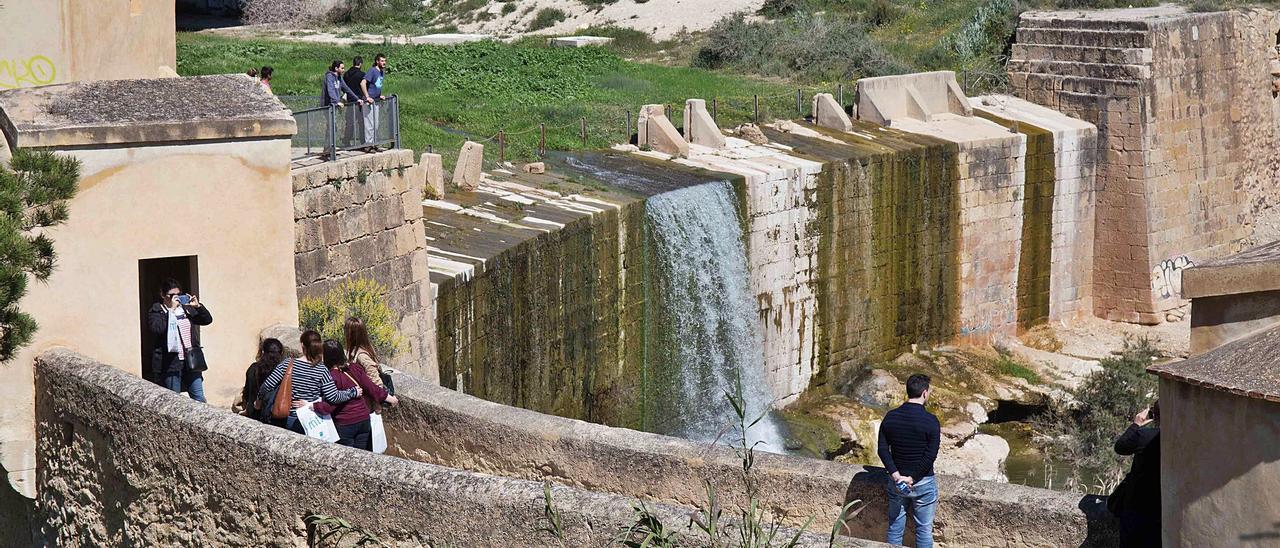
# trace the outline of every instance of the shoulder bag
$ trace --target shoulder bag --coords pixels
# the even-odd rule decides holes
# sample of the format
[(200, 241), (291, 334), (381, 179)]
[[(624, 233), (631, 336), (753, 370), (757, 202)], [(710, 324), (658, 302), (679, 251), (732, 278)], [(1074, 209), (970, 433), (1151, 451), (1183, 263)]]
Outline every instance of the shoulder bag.
[(294, 358), (290, 358), (286, 371), (278, 387), (276, 393), (271, 409), (271, 416), (276, 419), (285, 419), (290, 415), (292, 391), (292, 371), (294, 364)]

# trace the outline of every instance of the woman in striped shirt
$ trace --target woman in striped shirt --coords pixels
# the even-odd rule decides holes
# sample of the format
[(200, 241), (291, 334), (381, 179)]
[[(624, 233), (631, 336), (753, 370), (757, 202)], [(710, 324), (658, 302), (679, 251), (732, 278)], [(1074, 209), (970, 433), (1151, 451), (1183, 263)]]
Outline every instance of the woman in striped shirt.
[(363, 392), (358, 386), (344, 390), (338, 390), (328, 369), (323, 365), (323, 349), (321, 335), (313, 330), (306, 330), (300, 338), (305, 358), (290, 358), (278, 364), (259, 390), (259, 397), (264, 399), (264, 405), (271, 405), (274, 401), (273, 393), (277, 390), (289, 366), (293, 363), (290, 398), (292, 402), (290, 413), (283, 426), (298, 433), (304, 433), (296, 415), (296, 409), (306, 406), (319, 399), (331, 404), (339, 404), (361, 396)]

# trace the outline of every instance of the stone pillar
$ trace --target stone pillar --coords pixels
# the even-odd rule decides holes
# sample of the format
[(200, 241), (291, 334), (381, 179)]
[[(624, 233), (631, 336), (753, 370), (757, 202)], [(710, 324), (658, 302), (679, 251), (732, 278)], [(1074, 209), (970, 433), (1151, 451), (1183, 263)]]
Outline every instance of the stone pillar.
[(684, 137), (687, 142), (719, 149), (725, 146), (726, 140), (712, 117), (706, 108), (705, 100), (699, 99), (688, 99), (686, 103), (684, 114)]
[(428, 198), (438, 199), (444, 197), (444, 189), (442, 155), (430, 153), (422, 153), (420, 160), (420, 164), (425, 171), (425, 175), (426, 179), (424, 189), (424, 193)]
[(829, 92), (814, 95), (812, 102), (812, 115), (814, 123), (818, 126), (842, 132), (852, 131), (853, 127), (851, 120), (842, 107)]
[(454, 170), (452, 181), (454, 186), (464, 191), (473, 191), (477, 188), (481, 180), (484, 145), (467, 140), (460, 151), (458, 160)]
[(642, 148), (647, 147), (652, 150), (680, 157), (689, 157), (689, 146), (666, 116), (664, 106), (660, 104), (644, 105), (640, 110), (637, 124), (638, 134), (637, 144)]

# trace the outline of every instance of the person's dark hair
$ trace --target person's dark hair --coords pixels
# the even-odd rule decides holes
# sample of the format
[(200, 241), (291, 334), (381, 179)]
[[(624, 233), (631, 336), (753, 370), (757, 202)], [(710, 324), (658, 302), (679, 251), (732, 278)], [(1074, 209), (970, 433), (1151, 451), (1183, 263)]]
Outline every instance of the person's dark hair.
[(384, 60), (387, 58), (385, 54), (381, 53), (377, 53), (375, 56), (374, 61), (376, 62), (379, 60)]
[(254, 68), (250, 68), (246, 73), (248, 76), (256, 78), (256, 76), (257, 78), (259, 73), (258, 69)]
[(270, 66), (263, 66), (259, 72), (259, 76), (263, 79), (270, 80), (273, 74), (273, 68)]
[(363, 62), (363, 57), (358, 55), (353, 58), (352, 65), (352, 67), (358, 67), (362, 66)]
[(370, 357), (376, 362), (378, 359), (370, 340), (366, 326), (363, 321), (355, 317), (348, 317), (344, 323), (344, 332), (345, 346), (349, 359), (354, 359), (356, 353), (362, 349), (369, 353)]
[(908, 379), (906, 383), (908, 398), (914, 399), (920, 397), (925, 391), (929, 389), (931, 379), (928, 375), (922, 374), (913, 374)]
[(256, 394), (261, 385), (277, 365), (284, 361), (285, 355), (283, 343), (275, 338), (267, 338), (262, 341), (254, 364), (252, 368), (252, 393)]
[(334, 60), (328, 70), (335, 73), (338, 69), (343, 63), (343, 61), (339, 60)]
[(323, 349), (322, 338), (320, 334), (314, 330), (306, 330), (301, 334), (300, 341), (305, 359), (310, 362), (317, 364), (321, 362), (323, 355)]
[(330, 339), (323, 342), (323, 357), (325, 366), (329, 368), (339, 368), (347, 363), (346, 355), (341, 344), (335, 340)]
[(166, 278), (161, 281), (159, 289), (159, 295), (162, 302), (166, 297), (168, 292), (174, 289), (181, 289), (182, 287), (180, 283), (175, 279), (170, 277), (171, 278)]
[(1148, 418), (1152, 420), (1158, 421), (1160, 412), (1159, 407), (1159, 401), (1157, 400), (1151, 404), (1149, 415)]

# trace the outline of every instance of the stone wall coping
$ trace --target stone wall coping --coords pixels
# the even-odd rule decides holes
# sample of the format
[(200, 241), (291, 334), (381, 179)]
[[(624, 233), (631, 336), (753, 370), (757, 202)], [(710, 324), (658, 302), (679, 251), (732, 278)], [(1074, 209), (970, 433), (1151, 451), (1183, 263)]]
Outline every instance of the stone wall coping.
[[(457, 459), (463, 462), (440, 462), (488, 473), (557, 481), (626, 495), (689, 504), (696, 503), (702, 495), (702, 481), (715, 482), (720, 502), (728, 506), (743, 503), (744, 496), (732, 488), (741, 468), (741, 458), (732, 448), (543, 414), (488, 401), (424, 382), (406, 374), (394, 375), (400, 406), (390, 415), (400, 428), (421, 428), (395, 432), (393, 441), (407, 457), (433, 462)], [(1111, 534), (1112, 525), (1100, 498), (1011, 484), (943, 476), (938, 478), (944, 492), (937, 528), (951, 544), (984, 546), (1089, 545)], [(883, 533), (885, 475), (882, 469), (807, 458), (756, 452), (754, 471), (761, 503), (799, 522), (814, 515), (816, 524), (830, 523), (846, 501), (861, 498), (871, 506), (848, 526), (858, 537), (876, 538)], [(1018, 542), (1007, 544), (981, 537), (992, 528), (1021, 527)]]
[[(342, 517), (383, 537), (418, 542), (451, 538), (460, 545), (544, 546), (555, 543), (549, 532), (542, 531), (544, 496), (541, 482), (470, 472), (328, 444), (176, 395), (154, 384), (61, 347), (41, 353), (36, 362), (40, 427), (56, 429), (39, 433), (43, 444), (71, 438), (57, 426), (64, 423), (107, 445), (94, 447), (96, 458), (110, 458), (115, 466), (99, 469), (94, 477), (42, 477), (41, 496), (66, 497), (69, 493), (46, 493), (72, 484), (78, 489), (94, 485), (105, 487), (127, 481), (131, 489), (105, 496), (122, 498), (122, 507), (134, 508), (130, 501), (172, 497), (161, 490), (202, 489), (203, 495), (180, 502), (193, 513), (214, 512), (194, 526), (183, 513), (171, 516), (182, 522), (166, 523), (167, 513), (156, 514), (144, 508), (112, 515), (114, 528), (142, 529), (180, 527), (188, 535), (215, 537), (230, 527), (237, 536), (252, 528), (263, 546), (295, 536), (295, 520), (312, 511)], [(635, 520), (632, 498), (553, 484), (552, 499), (563, 520), (565, 546), (606, 546)], [(683, 527), (693, 509), (660, 503), (647, 504), (669, 527)], [(78, 519), (73, 523), (62, 522), (59, 533), (93, 544), (87, 531), (76, 532), (73, 526), (106, 527), (106, 523), (84, 523)], [(129, 450), (152, 453), (163, 444), (166, 466), (153, 466), (137, 455), (115, 453)], [(341, 489), (289, 483), (303, 477), (317, 480), (342, 476)], [(799, 544), (806, 547), (827, 546), (825, 535), (806, 533)], [(240, 522), (244, 513), (261, 512), (254, 528)], [(214, 489), (200, 483), (217, 474), (226, 474)], [(851, 545), (869, 548), (886, 545), (861, 540)], [(385, 511), (351, 513), (352, 509), (377, 507)], [(691, 534), (681, 538), (702, 546)], [(207, 469), (192, 469), (193, 463), (206, 464)]]
[(1096, 127), (1090, 123), (1067, 115), (1055, 110), (1009, 95), (986, 95), (972, 98), (971, 103), (975, 110), (981, 110), (1011, 120), (1016, 120), (1031, 123), (1038, 127), (1058, 133), (1065, 131), (1082, 131), (1096, 133)]
[(1166, 20), (1175, 20), (1191, 15), (1184, 7), (1174, 4), (1163, 4), (1158, 6), (1150, 7), (1107, 9), (1079, 10), (1035, 11), (1024, 12), (1020, 17), (1022, 22), (1118, 22), (1148, 22)]
[(1188, 299), (1216, 296), (1270, 291), (1280, 289), (1280, 240), (1251, 248), (1236, 254), (1190, 267), (1182, 272), (1182, 297)]
[(126, 144), (160, 144), (191, 141), (263, 138), (286, 138), (296, 134), (296, 122), (283, 104), (254, 80), (244, 75), (213, 75), (196, 77), (76, 82), (0, 92), (0, 126), (12, 148), (38, 148), (97, 147)]

